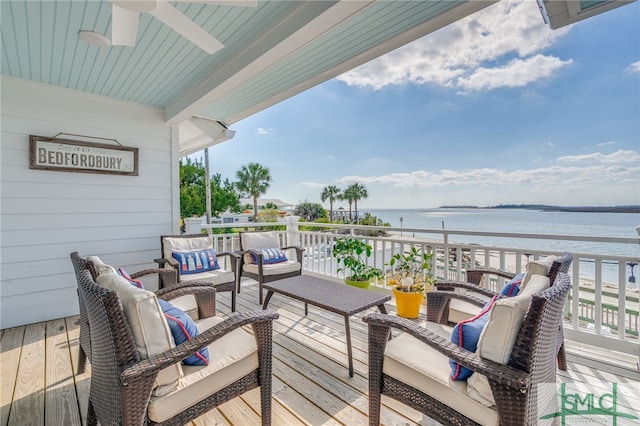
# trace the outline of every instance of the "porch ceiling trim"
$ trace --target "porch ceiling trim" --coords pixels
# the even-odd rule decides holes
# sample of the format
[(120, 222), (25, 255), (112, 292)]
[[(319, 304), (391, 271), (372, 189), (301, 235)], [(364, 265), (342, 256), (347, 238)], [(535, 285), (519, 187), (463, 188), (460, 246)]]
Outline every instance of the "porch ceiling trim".
[[(265, 39), (250, 48), (242, 55), (202, 81), (189, 90), (186, 94), (165, 107), (166, 121), (171, 124), (183, 121), (191, 116), (200, 112), (247, 81), (251, 79), (319, 37), (332, 28), (371, 5), (373, 1), (348, 1), (329, 4), (325, 2), (312, 2), (306, 3), (278, 27), (287, 27), (291, 21), (311, 16), (316, 17), (281, 41), (278, 45), (273, 48), (266, 50), (260, 45)], [(238, 63), (246, 60), (255, 55), (254, 59), (238, 68)], [(331, 5), (326, 11), (318, 14), (317, 9)], [(272, 32), (277, 32), (280, 28), (276, 28)], [(263, 55), (254, 54), (262, 51)]]

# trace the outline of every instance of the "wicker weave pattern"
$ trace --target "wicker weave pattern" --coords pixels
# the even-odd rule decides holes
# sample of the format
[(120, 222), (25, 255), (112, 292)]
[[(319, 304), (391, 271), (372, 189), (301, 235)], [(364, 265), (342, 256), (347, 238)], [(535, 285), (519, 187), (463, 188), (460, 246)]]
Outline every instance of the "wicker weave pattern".
[(392, 328), (409, 333), (426, 344), (478, 373), (487, 376), (491, 387), (500, 424), (509, 425), (532, 425), (537, 423), (537, 383), (555, 383), (556, 370), (555, 366), (557, 331), (562, 319), (562, 308), (571, 285), (568, 274), (559, 273), (553, 286), (533, 296), (515, 343), (509, 363), (504, 365), (482, 359), (476, 354), (459, 347), (412, 322), (397, 317), (372, 313), (363, 319), (369, 324), (369, 382), (370, 400), (369, 425), (378, 425), (380, 418), (380, 394), (387, 395), (415, 408), (444, 424), (456, 424), (465, 425), (474, 423), (451, 407), (407, 385), (385, 375), (382, 371), (382, 365), (386, 343)]
[[(90, 426), (99, 423), (103, 425), (130, 425), (151, 424), (147, 416), (147, 407), (158, 372), (169, 365), (177, 363), (206, 345), (243, 326), (251, 325), (258, 348), (259, 366), (255, 371), (188, 408), (162, 424), (185, 424), (215, 407), (249, 390), (260, 387), (262, 407), (262, 425), (271, 425), (272, 338), (273, 322), (279, 315), (268, 311), (250, 312), (236, 315), (204, 331), (199, 335), (170, 350), (145, 360), (140, 360), (131, 331), (116, 293), (99, 287), (93, 279), (88, 262), (84, 262), (76, 252), (70, 256), (75, 266), (79, 266), (76, 272), (80, 298), (84, 304), (90, 331), (92, 372), (90, 396), (87, 419)], [(200, 299), (215, 303), (215, 290), (209, 285), (190, 284), (183, 287), (163, 289), (159, 297), (168, 298), (201, 292), (207, 293)], [(200, 308), (200, 312), (215, 312), (215, 304), (213, 308)]]
[[(237, 253), (239, 257), (239, 267), (237, 292), (240, 293), (240, 280), (243, 275), (257, 281), (259, 285), (259, 302), (261, 306), (263, 303), (263, 284), (266, 282), (270, 282), (286, 278), (298, 276), (302, 275), (302, 267), (298, 271), (280, 274), (265, 275), (263, 269), (263, 264), (262, 253), (249, 247), (242, 247), (242, 233), (240, 233), (240, 251)], [(243, 270), (244, 260), (244, 254), (248, 254), (251, 253), (257, 257), (258, 274), (248, 272)], [(281, 247), (281, 250), (295, 249), (297, 262), (302, 265), (302, 255), (304, 248), (297, 246), (287, 246), (285, 247)], [(269, 231), (256, 231), (259, 232), (271, 232)]]
[[(239, 286), (240, 276), (238, 272), (240, 259), (236, 253), (220, 252), (215, 253), (218, 258), (228, 257), (234, 274), (234, 280), (232, 281), (214, 284), (203, 281), (200, 283), (214, 286), (217, 291), (231, 291), (232, 312), (236, 311), (236, 295), (235, 291)], [(164, 242), (167, 237), (172, 239), (181, 238), (187, 239), (192, 238), (201, 238), (206, 235), (198, 234), (176, 234), (174, 235), (163, 235), (160, 237), (161, 247), (160, 258), (154, 260), (159, 264), (161, 269), (168, 269), (173, 271), (177, 274), (175, 282), (181, 285), (185, 284), (181, 277), (179, 265), (175, 259), (171, 258), (164, 258)], [(190, 284), (194, 280), (187, 280)]]

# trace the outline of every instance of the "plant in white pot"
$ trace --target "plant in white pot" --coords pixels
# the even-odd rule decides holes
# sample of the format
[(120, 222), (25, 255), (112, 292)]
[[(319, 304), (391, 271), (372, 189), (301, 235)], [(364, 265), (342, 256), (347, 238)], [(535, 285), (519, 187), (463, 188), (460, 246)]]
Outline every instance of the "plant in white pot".
[(339, 266), (337, 270), (338, 273), (345, 272), (345, 283), (358, 287), (364, 288), (368, 288), (370, 281), (374, 278), (382, 278), (382, 272), (380, 269), (368, 264), (367, 259), (372, 255), (372, 247), (363, 240), (356, 238), (337, 238), (332, 250), (333, 256)]
[(392, 287), (396, 302), (398, 315), (407, 318), (417, 318), (419, 314), (419, 310), (426, 292), (429, 292), (433, 288), (434, 278), (429, 274), (431, 270), (431, 261), (433, 257), (433, 253), (426, 253), (413, 246), (410, 250), (402, 253), (397, 253), (392, 256), (388, 264), (391, 268), (390, 275), (388, 282)]

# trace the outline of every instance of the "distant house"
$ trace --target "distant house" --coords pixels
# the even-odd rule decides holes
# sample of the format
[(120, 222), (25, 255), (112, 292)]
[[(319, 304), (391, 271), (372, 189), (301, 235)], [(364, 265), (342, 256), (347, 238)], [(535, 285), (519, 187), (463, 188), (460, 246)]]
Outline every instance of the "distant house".
[(339, 208), (333, 211), (333, 216), (334, 220), (349, 220), (349, 211), (343, 207), (339, 207)]
[[(291, 211), (295, 208), (295, 204), (291, 204), (283, 201), (279, 199), (265, 198), (258, 198), (257, 202), (258, 206), (258, 209), (264, 208), (268, 204), (273, 204), (277, 206), (279, 210), (286, 211)], [(240, 198), (240, 205), (253, 205), (253, 198)]]
[(253, 214), (244, 212), (238, 213), (234, 213), (227, 211), (214, 218), (211, 219), (212, 224), (240, 223), (244, 223), (253, 221)]

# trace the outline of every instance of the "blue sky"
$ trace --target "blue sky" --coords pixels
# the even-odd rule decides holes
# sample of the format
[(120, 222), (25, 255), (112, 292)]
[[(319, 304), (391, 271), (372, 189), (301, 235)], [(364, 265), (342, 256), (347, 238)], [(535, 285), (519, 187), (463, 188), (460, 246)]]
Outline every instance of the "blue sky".
[(269, 168), (274, 181), (264, 198), (278, 198), (294, 204), (305, 200), (320, 202), (322, 188), (332, 183), (343, 189), (354, 181), (364, 184), (370, 196), (358, 203), (359, 208), (427, 208), (458, 204), (483, 206), (504, 203), (539, 203), (561, 205), (605, 205), (640, 204), (640, 6), (637, 2), (552, 32), (544, 23), (534, 0), (496, 3), (497, 4), (231, 126), (236, 132), (234, 139), (209, 148), (211, 171), (233, 180), (240, 166), (255, 161)]

